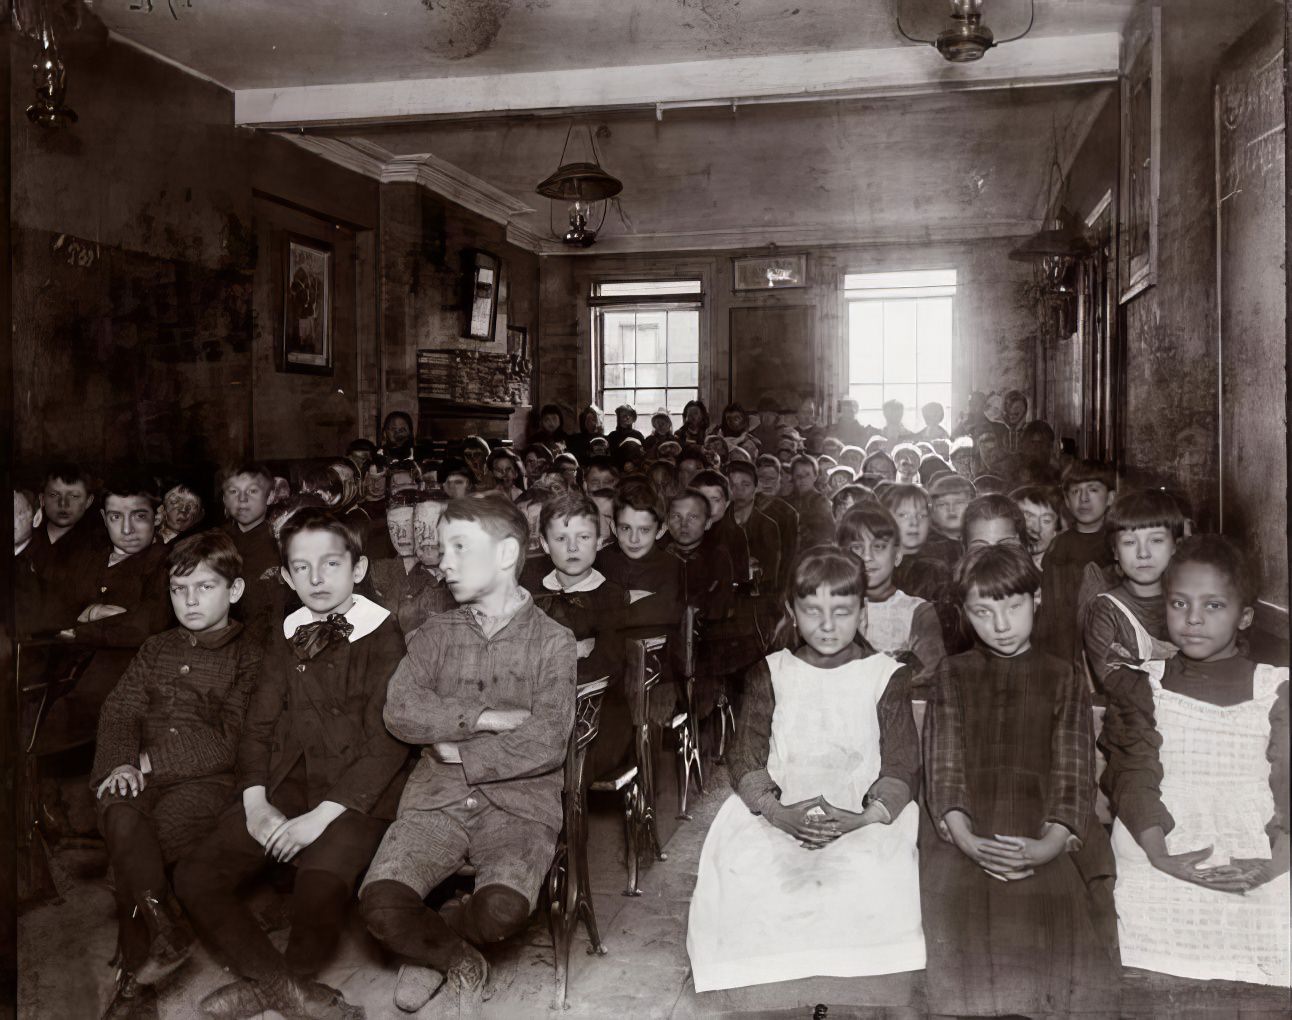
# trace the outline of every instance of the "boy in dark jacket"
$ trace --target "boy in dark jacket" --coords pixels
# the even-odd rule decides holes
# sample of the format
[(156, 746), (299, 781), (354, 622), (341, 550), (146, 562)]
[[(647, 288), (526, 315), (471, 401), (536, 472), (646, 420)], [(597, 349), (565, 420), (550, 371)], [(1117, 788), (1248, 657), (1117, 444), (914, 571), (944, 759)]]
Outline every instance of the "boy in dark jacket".
[[(176, 893), (213, 949), (217, 949), (240, 978), (208, 995), (201, 1005), (210, 1017), (249, 1017), (273, 1009), (286, 1016), (338, 1018), (348, 1009), (339, 992), (312, 979), (334, 955), (357, 878), (367, 866), (396, 807), (408, 749), (388, 734), (382, 720), (388, 680), (404, 654), (404, 639), (388, 610), (353, 592), (369, 566), (357, 531), (322, 508), (304, 508), (291, 515), (279, 534), (283, 577), (304, 602), (271, 636), (256, 689), (250, 703), (237, 756), (237, 800), (222, 815), (212, 836), (180, 863), (175, 878)], [(243, 883), (267, 869), (274, 860), (296, 866), (287, 952), (280, 954), (257, 923), (238, 890)]]
[(151, 986), (179, 967), (191, 952), (192, 936), (170, 891), (165, 870), (211, 831), (234, 786), (234, 759), (246, 709), (261, 659), (260, 646), (246, 638), (242, 625), (229, 619), (230, 608), (244, 592), (241, 558), (231, 540), (220, 531), (209, 531), (176, 541), (168, 557), (170, 602), (180, 625), (146, 640), (105, 702), (100, 716), (91, 785), (96, 790), (99, 821), (112, 865), (118, 917), (118, 976), (116, 992), (105, 1016), (111, 1018), (156, 1016), (156, 998)]

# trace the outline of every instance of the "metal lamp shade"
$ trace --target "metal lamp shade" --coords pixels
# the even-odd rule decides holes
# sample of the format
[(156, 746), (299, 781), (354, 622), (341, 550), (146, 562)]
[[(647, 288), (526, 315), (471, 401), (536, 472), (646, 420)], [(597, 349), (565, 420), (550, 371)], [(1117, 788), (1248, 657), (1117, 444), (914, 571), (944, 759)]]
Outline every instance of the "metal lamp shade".
[(608, 199), (617, 195), (623, 190), (623, 184), (595, 163), (583, 162), (564, 163), (552, 174), (537, 186), (536, 193), (553, 200), (571, 202), (577, 201), (594, 202)]

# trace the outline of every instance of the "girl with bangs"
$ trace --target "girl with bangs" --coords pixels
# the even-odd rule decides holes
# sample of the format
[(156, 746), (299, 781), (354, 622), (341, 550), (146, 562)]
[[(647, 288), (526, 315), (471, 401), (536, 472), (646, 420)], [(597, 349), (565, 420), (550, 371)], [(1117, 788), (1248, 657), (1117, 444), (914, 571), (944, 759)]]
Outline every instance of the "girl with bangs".
[(926, 992), (930, 1015), (1113, 1016), (1117, 1014), (1118, 962), (1111, 892), (1112, 861), (1107, 834), (1094, 816), (1093, 736), (1089, 688), (1070, 663), (1032, 648), (1032, 631), (1041, 579), (1027, 551), (1018, 544), (994, 544), (971, 549), (959, 565), (955, 582), (962, 610), (977, 639), (972, 650), (945, 659), (935, 680), (923, 730), (928, 827), (921, 836), (921, 884), (928, 949)]
[(791, 572), (783, 633), (786, 645), (749, 670), (735, 744), (728, 766), (735, 793), (724, 804), (706, 837), (690, 911), (687, 943), (697, 992), (823, 976), (856, 977), (913, 971), (924, 967), (917, 855), (918, 809), (911, 802), (919, 776), (918, 738), (909, 702), (909, 671), (888, 655), (873, 653), (855, 640), (863, 620), (866, 579), (862, 561), (850, 551), (817, 546), (802, 553)]

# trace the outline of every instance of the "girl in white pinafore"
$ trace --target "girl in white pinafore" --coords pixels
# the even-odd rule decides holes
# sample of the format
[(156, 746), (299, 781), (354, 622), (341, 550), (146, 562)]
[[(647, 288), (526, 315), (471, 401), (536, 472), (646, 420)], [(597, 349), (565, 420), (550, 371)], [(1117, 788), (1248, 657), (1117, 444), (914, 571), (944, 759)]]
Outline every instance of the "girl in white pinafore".
[(802, 645), (797, 651), (777, 651), (749, 672), (736, 745), (728, 760), (736, 793), (724, 804), (705, 839), (690, 911), (687, 942), (697, 992), (791, 980), (820, 975), (853, 977), (919, 970), (926, 964), (918, 885), (917, 808), (910, 800), (918, 772), (918, 743), (907, 688), (907, 671), (887, 655), (870, 654), (855, 643), (866, 580), (859, 558), (836, 548), (818, 547), (802, 553), (790, 578), (791, 614)]
[[(1253, 663), (1236, 653), (1238, 631), (1250, 625), (1254, 595), (1241, 553), (1220, 536), (1204, 535), (1182, 542), (1166, 574), (1167, 630), (1180, 653), (1167, 661), (1143, 661), (1138, 669), (1113, 669), (1106, 682), (1110, 702), (1103, 740), (1110, 756), (1106, 778), (1116, 815), (1111, 839), (1117, 864), (1116, 897), (1122, 965), (1194, 979), (1238, 981), (1278, 987), (1292, 984), (1292, 934), (1289, 929), (1287, 668)], [(1136, 627), (1140, 654), (1149, 646), (1148, 635)]]

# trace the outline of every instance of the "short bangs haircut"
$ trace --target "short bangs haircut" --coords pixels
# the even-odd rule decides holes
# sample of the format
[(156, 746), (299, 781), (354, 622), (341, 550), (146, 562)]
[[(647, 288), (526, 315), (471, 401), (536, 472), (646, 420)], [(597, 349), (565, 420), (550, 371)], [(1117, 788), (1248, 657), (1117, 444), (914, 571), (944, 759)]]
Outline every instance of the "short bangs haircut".
[(708, 500), (703, 493), (693, 488), (688, 488), (673, 495), (668, 501), (668, 509), (671, 514), (674, 506), (681, 502), (689, 500), (697, 503), (701, 506), (706, 521), (712, 517), (712, 510)]
[(52, 464), (45, 473), (42, 482), (42, 489), (52, 481), (58, 481), (69, 486), (80, 484), (89, 492), (93, 492), (94, 486), (92, 477), (77, 465), (70, 462)]
[(660, 525), (664, 523), (666, 513), (665, 504), (656, 486), (646, 479), (633, 479), (620, 486), (615, 493), (613, 510), (614, 518), (617, 524), (622, 512), (626, 510), (651, 514)]
[(1085, 459), (1074, 461), (1065, 468), (1061, 477), (1061, 487), (1065, 494), (1074, 486), (1089, 482), (1099, 482), (1112, 492), (1116, 487), (1116, 473), (1110, 466), (1100, 461)]
[[(755, 462), (756, 469), (775, 469), (779, 475), (784, 472), (785, 467), (779, 459), (773, 455), (767, 454), (763, 454), (758, 456)], [(791, 461), (791, 470), (793, 465)]]
[(356, 565), (363, 554), (363, 538), (359, 530), (327, 509), (307, 506), (301, 508), (290, 514), (277, 535), (281, 562), (284, 567), (290, 567), (290, 551), (292, 540), (303, 532), (320, 531), (329, 533), (338, 537), (351, 557), (352, 565)]
[(1200, 534), (1186, 539), (1179, 544), (1167, 567), (1164, 577), (1164, 590), (1169, 594), (1173, 578), (1180, 568), (1187, 564), (1197, 564), (1212, 567), (1233, 586), (1244, 608), (1255, 606), (1259, 590), (1259, 577), (1251, 560), (1237, 543), (1224, 536), (1215, 534)]
[(973, 523), (998, 519), (1008, 520), (1012, 523), (1021, 543), (1026, 546), (1028, 542), (1026, 520), (1020, 507), (1013, 499), (1001, 493), (992, 492), (980, 495), (970, 501), (964, 512), (962, 523), (962, 534), (966, 534)]
[(243, 561), (231, 537), (221, 529), (211, 529), (177, 540), (167, 556), (168, 576), (177, 577), (187, 576), (204, 564), (231, 585), (237, 579), (242, 576)]
[(859, 541), (864, 533), (869, 533), (874, 540), (896, 540), (899, 533), (898, 525), (891, 512), (876, 499), (870, 499), (854, 505), (846, 511), (836, 527), (836, 540), (839, 546), (845, 547)]
[(543, 503), (539, 519), (539, 529), (541, 534), (546, 535), (550, 524), (555, 521), (567, 524), (575, 518), (588, 518), (595, 527), (599, 527), (600, 512), (596, 504), (589, 496), (577, 491), (568, 491), (551, 496)]
[(503, 494), (496, 491), (487, 491), (468, 495), (448, 502), (440, 523), (467, 522), (478, 524), (496, 543), (510, 538), (518, 543), (518, 555), (514, 570), (515, 579), (519, 581), (525, 565), (525, 554), (529, 541), (529, 531), (528, 522), (522, 510)]
[(716, 488), (720, 490), (725, 501), (730, 499), (730, 485), (726, 476), (714, 470), (707, 469), (696, 473), (690, 481), (690, 488), (697, 490), (703, 488)]
[(962, 604), (975, 589), (981, 597), (994, 600), (1019, 595), (1034, 595), (1040, 590), (1041, 576), (1029, 553), (1022, 547), (1010, 545), (994, 545), (977, 548), (967, 553), (957, 567), (954, 584), (957, 598)]
[(1153, 528), (1167, 528), (1177, 541), (1184, 537), (1185, 517), (1176, 500), (1163, 489), (1132, 490), (1121, 494), (1108, 509), (1105, 526), (1111, 542), (1119, 532)]
[(803, 599), (814, 595), (823, 588), (833, 595), (839, 597), (855, 596), (864, 600), (866, 585), (865, 569), (861, 559), (850, 551), (830, 546), (823, 545), (810, 548), (799, 554), (791, 568), (788, 592), (791, 599)]
[(728, 464), (726, 470), (726, 475), (729, 480), (738, 474), (743, 474), (757, 484), (757, 471), (754, 465), (751, 461), (733, 458)]
[(879, 498), (884, 507), (894, 514), (904, 507), (911, 506), (921, 509), (927, 510), (929, 505), (929, 498), (925, 489), (919, 485), (906, 483), (894, 483), (886, 486)]

